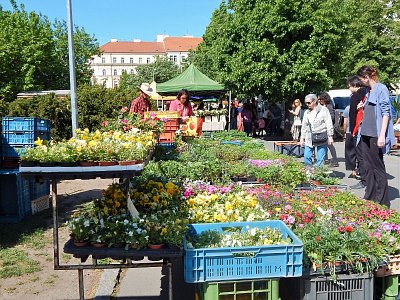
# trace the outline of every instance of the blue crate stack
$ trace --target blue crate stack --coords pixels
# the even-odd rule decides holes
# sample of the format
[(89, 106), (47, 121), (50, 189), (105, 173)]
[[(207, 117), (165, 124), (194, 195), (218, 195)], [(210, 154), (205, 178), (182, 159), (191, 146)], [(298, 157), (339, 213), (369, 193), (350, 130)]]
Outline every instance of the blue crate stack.
[(19, 153), (25, 148), (29, 147), (34, 147), (34, 141), (38, 138), (45, 140), (50, 140), (50, 120), (31, 117), (3, 117), (2, 120), (0, 158), (0, 182), (1, 186), (0, 199), (0, 223), (16, 223), (32, 213), (31, 201), (49, 194), (50, 184), (49, 180), (39, 181), (34, 178), (29, 178), (22, 177), (18, 169)]

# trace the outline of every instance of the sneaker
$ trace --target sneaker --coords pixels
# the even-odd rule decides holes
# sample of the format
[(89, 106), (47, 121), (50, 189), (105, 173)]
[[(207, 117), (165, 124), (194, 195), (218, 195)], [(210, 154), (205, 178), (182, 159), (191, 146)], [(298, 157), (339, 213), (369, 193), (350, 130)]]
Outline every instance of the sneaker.
[(329, 159), (325, 159), (327, 160), (324, 160), (324, 165), (329, 165), (330, 164), (330, 160)]
[(352, 189), (361, 189), (365, 188), (365, 185), (361, 182), (360, 182), (355, 185), (349, 187)]

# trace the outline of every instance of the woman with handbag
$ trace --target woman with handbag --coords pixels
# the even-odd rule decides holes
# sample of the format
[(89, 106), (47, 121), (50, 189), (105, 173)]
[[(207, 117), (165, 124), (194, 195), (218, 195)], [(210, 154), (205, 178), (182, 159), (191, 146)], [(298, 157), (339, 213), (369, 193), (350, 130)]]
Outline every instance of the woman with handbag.
[(313, 94), (310, 94), (305, 97), (305, 102), (308, 108), (305, 113), (303, 118), (301, 131), (300, 146), (304, 148), (304, 163), (307, 165), (312, 165), (312, 157), (315, 147), (317, 151), (317, 160), (315, 166), (318, 167), (322, 165), (327, 151), (327, 145), (333, 143), (333, 125), (329, 111), (326, 107), (319, 105), (317, 95)]
[(302, 125), (300, 116), (301, 112), (301, 107), (302, 105), (300, 99), (295, 99), (293, 103), (292, 108), (293, 109), (289, 110), (289, 113), (293, 115), (294, 117), (293, 123), (291, 129), (291, 133), (294, 141), (299, 141), (301, 126)]

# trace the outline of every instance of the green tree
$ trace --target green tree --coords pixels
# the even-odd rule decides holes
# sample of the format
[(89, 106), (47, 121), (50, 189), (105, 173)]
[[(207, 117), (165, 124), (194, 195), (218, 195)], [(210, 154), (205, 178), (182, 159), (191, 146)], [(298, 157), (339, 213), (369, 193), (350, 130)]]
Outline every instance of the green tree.
[(136, 67), (136, 74), (129, 74), (125, 73), (121, 76), (120, 80), (119, 85), (122, 89), (130, 89), (137, 90), (141, 83), (145, 82), (152, 83), (154, 75), (154, 80), (158, 83), (164, 82), (178, 75), (179, 74), (179, 70), (178, 66), (167, 58), (162, 56), (157, 56), (154, 62), (149, 64), (141, 65)]
[[(18, 8), (15, 1), (11, 1), (14, 11), (5, 11), (0, 7), (0, 98), (8, 102), (14, 100), (17, 93), (23, 91), (32, 90), (69, 89), (68, 47), (67, 42), (67, 28), (65, 22), (56, 21), (54, 25), (49, 22), (48, 18), (34, 12), (26, 12), (23, 5)], [(75, 49), (75, 56), (78, 84), (89, 83), (91, 75), (89, 60), (92, 56), (99, 53), (98, 44), (95, 38), (88, 35), (83, 29), (76, 27), (74, 35)]]
[[(236, 93), (257, 94), (264, 94), (272, 101), (288, 100), (313, 91), (316, 92), (334, 87), (344, 87), (346, 77), (352, 74), (361, 63), (373, 61), (382, 69), (389, 70), (392, 74), (398, 69), (399, 49), (393, 45), (398, 45), (398, 3), (389, 5), (381, 1), (371, 1), (337, 0), (231, 0), (222, 2), (219, 8), (213, 13), (211, 21), (194, 56), (194, 63), (210, 77), (224, 84)], [(369, 47), (361, 49), (368, 41)]]
[[(88, 62), (94, 55), (101, 55), (99, 45), (95, 37), (90, 35), (82, 28), (75, 26), (74, 31), (74, 51), (75, 57), (76, 79), (77, 85), (90, 83), (90, 80), (93, 72)], [(55, 53), (58, 63), (59, 61), (58, 70), (58, 81), (54, 84), (55, 88), (63, 89), (68, 88), (70, 84), (69, 77), (69, 65), (68, 42), (68, 36), (67, 25), (65, 21), (58, 21), (56, 20), (54, 24), (54, 33)]]

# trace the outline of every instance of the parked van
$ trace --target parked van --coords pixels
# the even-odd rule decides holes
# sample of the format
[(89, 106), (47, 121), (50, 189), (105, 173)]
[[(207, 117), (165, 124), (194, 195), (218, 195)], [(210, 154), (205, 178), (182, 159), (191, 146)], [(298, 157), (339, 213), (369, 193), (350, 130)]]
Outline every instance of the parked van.
[(328, 93), (332, 99), (333, 100), (335, 109), (342, 114), (346, 106), (350, 104), (350, 100), (351, 92), (349, 89), (337, 89), (333, 90), (329, 90)]

